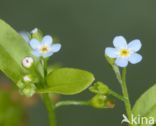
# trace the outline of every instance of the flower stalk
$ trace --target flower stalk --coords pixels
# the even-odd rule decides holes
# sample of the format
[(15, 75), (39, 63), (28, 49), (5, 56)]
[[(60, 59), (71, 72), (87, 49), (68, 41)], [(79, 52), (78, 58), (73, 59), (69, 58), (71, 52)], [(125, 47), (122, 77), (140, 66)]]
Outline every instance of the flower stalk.
[[(122, 90), (123, 98), (125, 99), (122, 100), (124, 103), (127, 115), (129, 120), (131, 120), (132, 110), (131, 109), (131, 105), (128, 92), (126, 81), (126, 75), (127, 71), (125, 66), (125, 68), (123, 68), (122, 73), (122, 75), (121, 75), (118, 67), (114, 65), (114, 66), (112, 67), (116, 69), (113, 69), (116, 75), (117, 79), (121, 86)], [(116, 97), (119, 99), (120, 99), (120, 97)], [(131, 124), (129, 125), (131, 126)]]
[(127, 72), (126, 68), (123, 68), (122, 73), (122, 89), (123, 95), (126, 100), (124, 102), (127, 114), (127, 115), (129, 119), (130, 120), (131, 120), (132, 110), (131, 109), (131, 105), (128, 92), (126, 81), (126, 70)]
[(55, 109), (60, 107), (63, 106), (67, 106), (71, 105), (74, 106), (72, 105), (77, 106), (89, 106), (90, 104), (90, 102), (88, 101), (75, 101), (69, 100), (71, 101), (67, 100), (69, 101), (61, 101), (56, 103), (55, 105)]
[[(43, 101), (44, 103), (46, 108), (47, 108), (49, 118), (50, 124), (50, 126), (56, 126), (56, 121), (54, 109), (54, 104), (53, 104), (51, 99), (49, 95), (50, 94), (44, 94), (42, 95)], [(46, 82), (47, 72), (47, 59), (42, 59), (41, 57), (41, 60), (43, 64), (44, 78), (44, 86), (43, 84), (44, 87), (47, 86), (47, 80)]]
[(49, 94), (44, 94), (42, 95), (43, 101), (47, 109), (50, 123), (50, 126), (56, 126), (56, 119), (54, 109), (54, 107), (50, 98)]

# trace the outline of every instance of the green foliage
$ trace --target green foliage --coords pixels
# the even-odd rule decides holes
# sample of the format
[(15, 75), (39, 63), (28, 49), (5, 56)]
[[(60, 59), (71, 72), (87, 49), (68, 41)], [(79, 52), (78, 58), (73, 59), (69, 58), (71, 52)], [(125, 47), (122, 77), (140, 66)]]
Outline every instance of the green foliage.
[(4, 22), (5, 21), (0, 20), (0, 70), (4, 72), (9, 78), (15, 82), (16, 82), (21, 79), (25, 71), (21, 63), (23, 58), (31, 55), (31, 51), (29, 46), (28, 45), (23, 39), (14, 29)]
[[(156, 84), (155, 84), (149, 89), (138, 99), (133, 108), (133, 111), (132, 111), (135, 116), (138, 116), (139, 115), (143, 117), (148, 117), (146, 118), (150, 117), (154, 117), (154, 118), (156, 122), (156, 97), (155, 99), (156, 93)], [(145, 125), (147, 126), (151, 126), (150, 123), (149, 125)], [(142, 125), (141, 125), (139, 126), (144, 126)]]
[(46, 89), (40, 90), (40, 92), (45, 93), (47, 92), (52, 93), (57, 93), (66, 95), (70, 95), (74, 94), (79, 93), (84, 90), (90, 85), (91, 85), (94, 80), (94, 77), (92, 73), (82, 70), (71, 68), (61, 68), (49, 73), (48, 77), (47, 75), (47, 80), (48, 88)]
[[(47, 80), (48, 86), (47, 88), (44, 82), (45, 78), (42, 77), (43, 73), (41, 66), (41, 64), (37, 61), (33, 66), (33, 68), (27, 69), (22, 66), (22, 62), (25, 57), (31, 56), (32, 57), (31, 53), (31, 49), (29, 46), (23, 39), (14, 29), (4, 22), (4, 21), (0, 20), (0, 28), (1, 26), (0, 33), (0, 61), (0, 70), (4, 72), (10, 79), (16, 83), (17, 83), (17, 86), (23, 89), (23, 85), (25, 87), (26, 83), (22, 84), (21, 79), (26, 75), (31, 73), (32, 74), (36, 76), (37, 75), (40, 80), (37, 80), (39, 81), (34, 83), (37, 85), (37, 88), (40, 88), (42, 93), (43, 92), (53, 93), (68, 94), (75, 94), (80, 92), (87, 88), (94, 80), (94, 76), (90, 73), (86, 71), (76, 69), (66, 68), (60, 69), (55, 71), (51, 71), (48, 75)], [(33, 31), (36, 33), (32, 34), (33, 39), (34, 38), (38, 37), (37, 38), (41, 39), (40, 33)], [(27, 87), (24, 91), (26, 92), (24, 93), (28, 93)], [(42, 87), (42, 89), (40, 86), (41, 83)]]
[(19, 105), (17, 101), (15, 101), (17, 102), (13, 101), (13, 96), (10, 95), (12, 94), (5, 91), (1, 90), (0, 91), (0, 126), (21, 126), (22, 121), (21, 123), (22, 119), (23, 121), (23, 110), (21, 106)]

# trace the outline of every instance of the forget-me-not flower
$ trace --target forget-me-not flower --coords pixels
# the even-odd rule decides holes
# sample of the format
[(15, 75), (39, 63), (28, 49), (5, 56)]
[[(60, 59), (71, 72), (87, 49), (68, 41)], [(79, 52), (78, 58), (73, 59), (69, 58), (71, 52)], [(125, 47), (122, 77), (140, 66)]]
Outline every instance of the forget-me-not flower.
[(61, 44), (53, 44), (53, 40), (51, 36), (49, 35), (47, 35), (43, 37), (42, 41), (40, 41), (36, 39), (32, 38), (34, 39), (31, 39), (30, 43), (29, 43), (31, 47), (33, 49), (33, 53), (32, 51), (33, 55), (34, 55), (38, 57), (42, 57), (45, 58), (50, 56), (57, 52), (61, 49)]
[(122, 36), (119, 36), (115, 37), (113, 41), (113, 46), (114, 44), (115, 48), (108, 47), (105, 49), (105, 53), (108, 57), (117, 59), (115, 60), (115, 64), (120, 67), (126, 67), (128, 64), (129, 61), (131, 64), (135, 64), (140, 62), (142, 60), (142, 56), (141, 55), (137, 53), (141, 48), (142, 44), (141, 44), (140, 40), (136, 39), (131, 41), (131, 42), (127, 44), (126, 39)]

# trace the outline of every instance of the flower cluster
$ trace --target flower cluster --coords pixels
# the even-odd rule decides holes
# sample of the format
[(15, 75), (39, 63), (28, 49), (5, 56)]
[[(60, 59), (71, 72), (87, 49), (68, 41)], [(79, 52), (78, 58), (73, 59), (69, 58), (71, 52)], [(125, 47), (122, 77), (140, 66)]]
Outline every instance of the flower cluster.
[[(26, 32), (20, 32), (21, 35), (28, 44), (32, 49), (32, 53), (35, 57), (42, 58), (47, 58), (49, 57), (60, 50), (61, 48), (61, 44), (58, 43), (56, 44), (53, 43), (53, 39), (50, 35), (46, 35), (42, 37), (42, 36), (37, 28), (34, 29), (30, 32), (32, 33)], [(34, 69), (34, 62), (33, 57), (29, 56), (26, 56), (22, 61), (22, 66), (28, 70), (29, 71), (30, 69), (30, 75), (28, 74), (24, 75), (22, 79), (18, 81), (17, 86), (19, 87), (21, 94), (25, 95), (26, 96), (31, 96), (35, 93), (36, 89), (36, 82), (34, 78), (35, 78), (32, 73), (31, 70)]]
[(36, 87), (33, 81), (33, 77), (30, 75), (25, 75), (22, 79), (18, 81), (17, 86), (19, 87), (20, 91), (21, 94), (26, 96), (29, 97), (33, 96), (35, 94), (36, 88)]

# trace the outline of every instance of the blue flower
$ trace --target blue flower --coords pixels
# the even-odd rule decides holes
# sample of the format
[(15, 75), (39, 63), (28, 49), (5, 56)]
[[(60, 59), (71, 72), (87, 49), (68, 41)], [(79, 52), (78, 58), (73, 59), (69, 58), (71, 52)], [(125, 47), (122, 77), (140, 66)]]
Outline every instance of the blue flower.
[(49, 57), (60, 50), (61, 48), (61, 44), (53, 44), (53, 40), (51, 36), (50, 35), (46, 35), (46, 37), (45, 35), (40, 43), (40, 41), (36, 39), (32, 39), (29, 44), (30, 44), (30, 45), (33, 50), (32, 54), (33, 52), (33, 56), (34, 55), (38, 57), (45, 57), (43, 58)]
[(26, 42), (29, 43), (30, 39), (30, 35), (31, 36), (29, 32), (24, 31), (20, 31), (19, 33)]
[(105, 53), (108, 57), (117, 59), (115, 60), (115, 64), (120, 67), (126, 67), (128, 64), (129, 61), (131, 64), (135, 64), (140, 62), (142, 60), (142, 56), (140, 54), (136, 53), (141, 49), (142, 45), (140, 41), (141, 40), (136, 39), (127, 44), (126, 39), (122, 36), (118, 36), (116, 37), (115, 37), (113, 41), (113, 46), (114, 44), (115, 48), (108, 47), (105, 49)]

